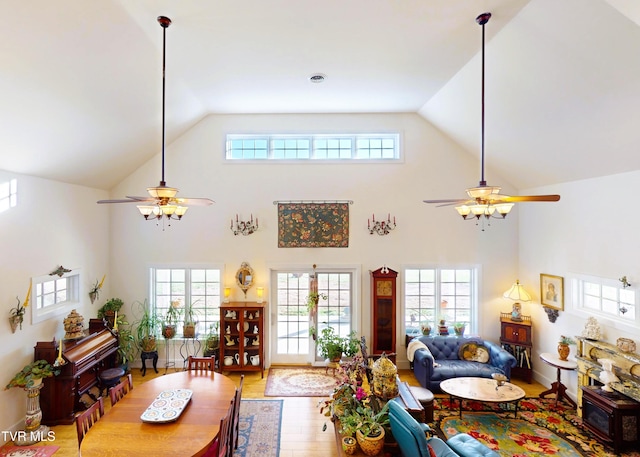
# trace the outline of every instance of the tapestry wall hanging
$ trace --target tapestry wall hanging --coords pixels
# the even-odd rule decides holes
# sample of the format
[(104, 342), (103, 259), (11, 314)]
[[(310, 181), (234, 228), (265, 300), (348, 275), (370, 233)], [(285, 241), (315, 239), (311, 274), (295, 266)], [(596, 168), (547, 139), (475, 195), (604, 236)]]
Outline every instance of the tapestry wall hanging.
[(321, 203), (299, 203), (278, 203), (278, 247), (285, 248), (308, 247), (348, 247), (349, 225), (349, 202)]

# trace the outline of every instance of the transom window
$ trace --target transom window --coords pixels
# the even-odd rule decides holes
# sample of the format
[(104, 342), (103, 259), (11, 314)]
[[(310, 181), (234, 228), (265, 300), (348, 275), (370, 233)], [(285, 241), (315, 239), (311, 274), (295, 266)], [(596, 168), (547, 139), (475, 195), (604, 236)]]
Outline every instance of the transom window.
[(387, 161), (399, 159), (399, 134), (335, 134), (321, 135), (317, 134), (303, 135), (240, 135), (228, 134), (226, 142), (226, 160), (337, 160), (341, 161), (352, 160), (382, 160)]
[(430, 334), (437, 334), (439, 323), (443, 318), (450, 334), (454, 334), (453, 327), (456, 323), (465, 324), (466, 332), (474, 331), (476, 327), (475, 321), (477, 302), (477, 270), (472, 268), (455, 269), (437, 268), (406, 268), (404, 272), (405, 328), (407, 334), (420, 335), (422, 325), (427, 325), (432, 329)]
[(34, 323), (40, 322), (50, 318), (58, 316), (79, 305), (80, 285), (80, 269), (75, 269), (64, 273), (61, 277), (57, 274), (53, 274), (32, 278), (32, 289), (33, 293), (32, 300), (33, 305), (32, 314), (32, 319)]
[(180, 301), (181, 319), (177, 329), (178, 336), (182, 335), (182, 323), (185, 319), (185, 304), (191, 304), (197, 321), (196, 334), (203, 335), (209, 331), (212, 324), (220, 322), (221, 269), (217, 268), (150, 268), (151, 284), (151, 306), (160, 318), (165, 318), (172, 301)]
[(590, 277), (588, 278), (576, 278), (572, 279), (572, 297), (576, 307), (592, 313), (604, 315), (615, 318), (624, 322), (635, 322), (637, 317), (637, 293), (635, 288), (631, 287), (625, 287), (621, 281), (611, 279)]
[(17, 203), (17, 179), (12, 179), (5, 182), (0, 183), (0, 212), (3, 212), (7, 210), (12, 207), (15, 207)]

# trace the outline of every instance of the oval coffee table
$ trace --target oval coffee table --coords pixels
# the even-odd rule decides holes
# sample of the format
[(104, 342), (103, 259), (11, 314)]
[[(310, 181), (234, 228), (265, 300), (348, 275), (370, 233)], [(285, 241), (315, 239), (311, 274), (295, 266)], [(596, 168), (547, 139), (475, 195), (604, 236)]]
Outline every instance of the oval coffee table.
[(450, 395), (453, 404), (453, 397), (458, 397), (460, 412), (460, 417), (462, 417), (462, 401), (463, 399), (497, 403), (515, 403), (514, 417), (517, 417), (519, 400), (525, 396), (525, 391), (521, 388), (513, 384), (506, 382), (500, 387), (494, 379), (474, 377), (459, 377), (445, 380), (440, 383), (440, 389), (444, 392)]

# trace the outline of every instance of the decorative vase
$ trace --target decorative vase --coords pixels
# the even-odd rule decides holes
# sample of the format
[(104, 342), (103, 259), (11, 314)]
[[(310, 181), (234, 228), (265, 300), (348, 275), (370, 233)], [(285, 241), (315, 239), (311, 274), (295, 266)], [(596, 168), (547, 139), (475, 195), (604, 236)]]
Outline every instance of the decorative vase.
[(183, 326), (183, 334), (185, 338), (195, 338), (195, 331), (196, 325), (193, 323), (188, 323)]
[(14, 315), (9, 317), (9, 320), (12, 332), (14, 334), (17, 329), (19, 325), (21, 329), (21, 325), (23, 321), (23, 320), (22, 316), (21, 316)]
[(345, 454), (350, 455), (354, 454), (357, 449), (357, 443), (356, 439), (350, 436), (346, 436), (342, 438), (342, 448)]
[(465, 326), (458, 326), (454, 327), (455, 336), (463, 336), (463, 335), (465, 331)]
[(570, 353), (570, 349), (569, 345), (565, 344), (559, 343), (557, 347), (558, 353), (560, 360), (565, 361), (567, 360)]
[(422, 334), (426, 336), (431, 334), (431, 326), (427, 324), (422, 324), (421, 327)]
[(356, 431), (356, 436), (357, 442), (361, 449), (364, 454), (370, 456), (376, 456), (383, 450), (385, 433), (383, 428), (380, 427), (381, 432), (378, 436), (372, 437), (366, 436), (359, 430)]
[(96, 292), (90, 292), (89, 295), (91, 303), (93, 304), (94, 302), (98, 297), (98, 293)]

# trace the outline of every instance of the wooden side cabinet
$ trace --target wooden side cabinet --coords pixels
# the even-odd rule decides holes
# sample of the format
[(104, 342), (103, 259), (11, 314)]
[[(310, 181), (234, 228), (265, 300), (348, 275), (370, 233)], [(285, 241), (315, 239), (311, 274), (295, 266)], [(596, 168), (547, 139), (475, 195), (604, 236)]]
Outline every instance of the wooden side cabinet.
[(592, 432), (603, 442), (613, 446), (614, 451), (617, 455), (624, 448), (637, 448), (640, 438), (640, 403), (617, 392), (606, 392), (597, 386), (582, 386), (582, 418), (584, 426)]
[(221, 359), (219, 365), (221, 371), (260, 371), (264, 378), (264, 338), (265, 334), (264, 323), (265, 308), (264, 303), (250, 302), (231, 302), (221, 304), (220, 311), (221, 326), (220, 345), (220, 355)]
[(530, 316), (522, 316), (523, 321), (511, 321), (511, 313), (501, 313), (501, 333), (500, 342), (503, 348), (512, 354), (517, 359), (517, 365), (510, 370), (512, 376), (526, 381), (531, 384), (533, 371), (532, 360), (532, 355), (531, 320)]
[[(398, 273), (391, 269), (384, 267), (371, 272), (372, 321), (372, 341), (370, 347), (370, 355), (379, 356), (383, 353), (390, 354), (395, 354), (396, 350), (396, 284)], [(389, 357), (395, 361), (394, 355)]]

